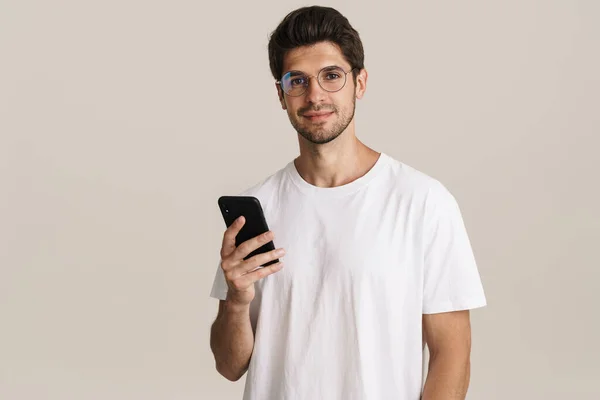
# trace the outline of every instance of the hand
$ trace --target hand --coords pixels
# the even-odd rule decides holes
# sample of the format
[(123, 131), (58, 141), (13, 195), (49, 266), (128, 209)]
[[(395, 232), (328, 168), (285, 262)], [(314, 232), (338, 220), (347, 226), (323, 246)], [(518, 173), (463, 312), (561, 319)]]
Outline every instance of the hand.
[(224, 234), (221, 252), (221, 264), (229, 290), (227, 300), (236, 305), (245, 306), (249, 305), (254, 298), (255, 294), (254, 283), (259, 280), (278, 271), (283, 267), (282, 261), (266, 267), (256, 269), (256, 268), (282, 256), (286, 253), (283, 248), (273, 250), (269, 252), (256, 255), (246, 260), (243, 259), (253, 251), (259, 248), (273, 239), (274, 235), (273, 232), (269, 231), (248, 240), (236, 247), (235, 244), (235, 239), (245, 222), (245, 218), (241, 216), (233, 222)]

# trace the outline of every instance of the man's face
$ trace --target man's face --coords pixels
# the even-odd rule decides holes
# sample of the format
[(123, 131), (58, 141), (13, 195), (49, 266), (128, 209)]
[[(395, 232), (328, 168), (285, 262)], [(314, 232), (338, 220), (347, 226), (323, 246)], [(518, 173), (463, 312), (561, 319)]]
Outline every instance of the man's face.
[(352, 68), (344, 58), (338, 47), (330, 42), (322, 42), (315, 45), (301, 47), (290, 51), (284, 58), (283, 74), (292, 71), (299, 71), (309, 76), (309, 84), (305, 93), (299, 96), (290, 96), (284, 93), (278, 84), (279, 97), (283, 108), (287, 110), (288, 116), (292, 125), (299, 134), (311, 143), (318, 144), (328, 143), (338, 137), (348, 126), (353, 120), (357, 95), (352, 73), (347, 73), (345, 87), (336, 92), (329, 92), (323, 89), (319, 84), (316, 77), (321, 69), (325, 67), (336, 66), (347, 72)]

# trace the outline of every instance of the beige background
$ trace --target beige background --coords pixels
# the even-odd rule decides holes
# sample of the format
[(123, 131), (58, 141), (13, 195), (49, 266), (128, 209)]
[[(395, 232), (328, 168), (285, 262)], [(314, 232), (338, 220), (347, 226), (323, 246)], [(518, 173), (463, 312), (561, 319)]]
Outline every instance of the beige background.
[[(278, 102), (268, 67), (267, 37), (287, 12), (306, 3), (271, 0), (252, 2), (133, 1), (51, 1), (0, 0), (0, 399), (240, 399), (244, 381), (230, 383), (216, 373), (209, 347), (209, 329), (218, 304), (209, 294), (224, 225), (215, 202), (219, 195), (237, 193), (285, 165), (298, 153), (296, 136)], [(599, 399), (600, 351), (598, 233), (600, 121), (600, 1), (501, 1), (326, 2), (342, 11), (359, 31), (364, 42), (369, 79), (366, 97), (357, 103), (357, 133), (364, 142), (441, 180), (458, 198), (472, 242), (490, 305), (473, 313), (473, 370), (469, 399)]]

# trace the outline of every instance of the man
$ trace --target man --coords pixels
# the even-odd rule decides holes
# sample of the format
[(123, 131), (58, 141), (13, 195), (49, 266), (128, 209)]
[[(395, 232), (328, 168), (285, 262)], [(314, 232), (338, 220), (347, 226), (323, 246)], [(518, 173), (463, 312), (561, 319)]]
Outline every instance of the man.
[[(337, 400), (363, 399), (444, 400), (465, 399), (470, 374), (470, 333), (469, 310), (487, 304), (470, 244), (456, 200), (440, 182), (383, 153), (375, 152), (356, 138), (354, 121), (355, 101), (364, 95), (367, 85), (363, 48), (358, 33), (338, 11), (317, 6), (298, 9), (287, 15), (270, 37), (268, 53), (280, 103), (298, 134), (300, 156), (273, 175), (241, 194), (259, 198), (272, 231), (235, 247), (235, 237), (245, 222), (242, 217), (224, 232), (221, 257), (210, 296), (220, 299), (218, 315), (211, 330), (211, 346), (219, 373), (234, 382), (248, 370), (244, 396), (246, 400), (316, 399)], [(271, 239), (280, 249), (244, 260), (245, 256)], [(430, 350), (429, 372), (422, 392), (422, 361), (425, 342)], [(282, 263), (255, 269), (269, 261), (283, 256)]]

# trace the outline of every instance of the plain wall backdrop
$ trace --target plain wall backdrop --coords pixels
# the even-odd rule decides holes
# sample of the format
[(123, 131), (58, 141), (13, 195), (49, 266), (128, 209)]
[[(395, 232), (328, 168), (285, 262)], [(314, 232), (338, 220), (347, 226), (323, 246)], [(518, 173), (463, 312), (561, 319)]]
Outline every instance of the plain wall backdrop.
[[(271, 0), (228, 2), (112, 0), (96, 2), (0, 0), (0, 398), (9, 400), (100, 399), (240, 399), (245, 379), (233, 384), (217, 374), (209, 345), (209, 330), (219, 304), (208, 296), (225, 227), (215, 201), (222, 194), (236, 194), (278, 170), (298, 154), (297, 137), (277, 99), (266, 50), (269, 34), (289, 11), (309, 3)], [(489, 306), (472, 313), (473, 343), (470, 400), (600, 399), (600, 350), (598, 234), (600, 194), (600, 1), (561, 0), (377, 2), (323, 1), (346, 15), (362, 37), (369, 79), (365, 97), (356, 104), (357, 135), (362, 141), (442, 181), (458, 199), (477, 259)]]

